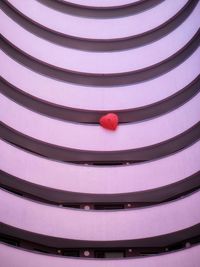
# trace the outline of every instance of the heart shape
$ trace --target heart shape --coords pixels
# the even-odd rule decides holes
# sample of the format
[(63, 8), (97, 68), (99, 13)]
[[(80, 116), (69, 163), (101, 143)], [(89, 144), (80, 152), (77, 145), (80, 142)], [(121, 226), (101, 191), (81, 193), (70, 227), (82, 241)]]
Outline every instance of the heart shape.
[(99, 121), (101, 126), (106, 129), (114, 131), (117, 128), (119, 120), (117, 115), (114, 113), (109, 113), (101, 117)]

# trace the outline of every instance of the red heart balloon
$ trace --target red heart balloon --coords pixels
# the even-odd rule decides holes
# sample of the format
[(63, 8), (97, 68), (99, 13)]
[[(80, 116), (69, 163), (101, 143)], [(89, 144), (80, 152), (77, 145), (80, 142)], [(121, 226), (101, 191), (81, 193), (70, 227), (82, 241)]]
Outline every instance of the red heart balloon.
[(101, 117), (99, 123), (100, 121), (100, 125), (104, 128), (108, 129), (109, 130), (114, 130), (112, 131), (116, 130), (117, 126), (118, 126), (118, 122), (119, 120), (117, 115), (113, 113), (109, 113)]

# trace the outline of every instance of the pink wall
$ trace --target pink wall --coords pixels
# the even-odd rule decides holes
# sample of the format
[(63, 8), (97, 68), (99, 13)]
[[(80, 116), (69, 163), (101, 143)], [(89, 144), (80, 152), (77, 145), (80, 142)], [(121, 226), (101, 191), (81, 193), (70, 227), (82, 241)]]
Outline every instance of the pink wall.
[[(98, 110), (111, 109), (119, 109), (119, 110), (139, 107), (157, 102), (177, 92), (193, 81), (198, 75), (200, 71), (199, 59), (200, 57), (200, 48), (193, 55), (180, 65), (174, 69), (158, 78), (137, 84), (126, 86), (112, 87), (108, 88), (100, 87), (96, 88), (92, 87), (81, 86), (73, 84), (67, 84), (38, 74), (19, 64), (0, 51), (2, 60), (5, 63), (0, 65), (0, 69), (3, 77), (9, 81), (12, 84), (18, 87), (22, 90), (32, 95), (51, 102), (62, 105), (77, 108)], [(15, 76), (10, 70), (15, 69)], [(95, 102), (90, 100), (95, 99)], [(183, 77), (180, 80), (179, 77)]]
[(136, 164), (127, 166), (109, 167), (82, 166), (54, 161), (26, 152), (4, 142), (0, 141), (2, 152), (2, 157), (0, 163), (2, 170), (30, 182), (58, 189), (76, 192), (91, 193), (120, 193), (141, 191), (161, 187), (179, 181), (193, 174), (199, 170), (200, 146), (200, 142), (195, 143), (194, 145), (179, 152), (164, 158), (146, 163)]
[[(39, 234), (77, 240), (106, 241), (139, 239), (163, 235), (191, 227), (200, 221), (199, 205), (200, 197), (199, 191), (173, 201), (149, 207), (114, 211), (89, 211), (60, 207), (37, 202), (1, 189), (0, 194), (1, 201), (0, 210), (1, 221), (8, 225)], [(144, 163), (121, 166), (96, 166), (78, 165), (51, 160), (29, 152), (0, 139), (1, 153), (0, 166), (2, 170), (25, 181), (52, 188), (75, 192), (101, 194), (127, 193), (158, 188), (180, 181), (199, 171), (200, 141), (171, 155)], [(22, 106), (1, 94), (0, 100), (2, 111), (0, 117), (2, 122), (22, 133), (39, 140), (65, 147), (88, 150), (115, 151), (144, 147), (168, 140), (189, 129), (199, 121), (200, 107), (200, 94), (198, 94), (177, 109), (160, 116), (142, 122), (119, 125), (117, 132), (109, 132), (97, 125), (74, 123), (54, 119), (32, 111)], [(91, 110), (124, 109), (142, 107), (164, 99), (178, 92), (192, 82), (200, 74), (200, 47), (192, 55), (175, 68), (156, 78), (136, 84), (116, 87), (86, 86), (61, 82), (35, 72), (19, 63), (1, 51), (1, 63), (0, 70), (3, 78), (23, 91), (47, 101), (66, 106)], [(1, 10), (0, 14), (2, 35), (12, 44), (31, 56), (53, 66), (80, 72), (104, 74), (134, 71), (148, 67), (167, 59), (185, 46), (199, 30), (200, 2), (189, 16), (175, 29), (158, 40), (142, 46), (121, 51), (97, 52), (74, 49), (51, 42), (24, 28)], [(55, 10), (35, 0), (6, 0), (34, 23), (39, 23), (41, 27), (74, 37), (101, 39), (119, 39), (145, 33), (160, 26), (178, 13), (189, 0), (166, 0), (151, 8), (133, 15), (107, 19), (79, 17)], [(69, 266), (122, 267), (130, 266), (143, 267), (198, 267), (200, 259), (200, 246), (181, 251), (153, 257), (138, 258), (126, 260), (85, 260), (56, 257), (33, 253), (0, 244), (0, 254), (3, 267)], [(72, 3), (108, 7), (136, 2), (139, 0), (71, 0)]]
[[(187, 2), (187, 0), (178, 0), (174, 1), (168, 0), (164, 1), (159, 5), (144, 12), (139, 13), (132, 16), (118, 18), (112, 19), (112, 23), (108, 23), (109, 19), (103, 19), (85, 18), (77, 17), (62, 13), (47, 7), (38, 2), (33, 0), (25, 1), (7, 0), (12, 4), (25, 15), (33, 20), (50, 29), (69, 35), (86, 38), (105, 39), (116, 38), (120, 38), (138, 34), (142, 33), (155, 28), (162, 24), (175, 15)], [(155, 9), (158, 14), (162, 14), (162, 16), (155, 16)], [(148, 21), (148, 23), (141, 23), (141, 21)], [(130, 27), (131, 24), (134, 27)]]
[[(197, 204), (200, 200), (200, 196), (199, 191), (191, 195), (168, 203), (150, 207), (137, 209), (113, 211), (89, 211), (58, 207), (37, 203), (2, 190), (0, 190), (1, 203), (2, 203), (0, 210), (2, 222), (11, 226), (32, 232), (57, 237), (81, 240), (92, 240), (105, 241), (137, 239), (152, 237), (175, 232), (192, 226), (199, 223), (200, 219), (199, 207)], [(13, 202), (15, 207), (13, 213)]]
[[(199, 29), (199, 23), (200, 3), (199, 3), (187, 20), (183, 22), (180, 26), (170, 33), (157, 41), (138, 48), (121, 51), (98, 53), (100, 52), (94, 52), (81, 51), (57, 45), (36, 36), (23, 28), (2, 12), (1, 16), (1, 20), (4, 26), (2, 30), (2, 35), (14, 45), (33, 57), (43, 61), (47, 63), (58, 67), (75, 71), (93, 73), (119, 73), (137, 70), (148, 67), (164, 60), (173, 55), (188, 43)], [(177, 1), (171, 1), (172, 4)]]
[[(36, 267), (40, 266), (57, 267), (94, 267), (92, 266), (101, 267), (133, 267), (131, 266), (140, 267), (173, 267), (171, 266), (180, 267), (199, 267), (200, 255), (200, 246), (196, 246), (192, 248), (185, 250), (173, 253), (166, 254), (161, 256), (155, 256), (142, 258), (117, 260), (100, 260), (76, 259), (61, 257), (43, 255), (38, 253), (32, 253), (27, 251), (14, 248), (1, 244), (0, 245), (0, 251), (1, 261), (4, 266), (9, 267)], [(18, 259), (17, 261), (14, 259)]]
[(148, 120), (136, 123), (125, 124), (120, 126), (116, 133), (111, 132), (104, 129), (100, 129), (98, 124), (97, 126), (66, 122), (47, 117), (31, 111), (15, 103), (2, 95), (0, 99), (3, 111), (0, 116), (2, 122), (20, 132), (37, 139), (48, 143), (55, 144), (60, 146), (78, 149), (100, 151), (113, 151), (131, 149), (149, 146), (165, 141), (178, 135), (187, 130), (199, 122), (200, 107), (199, 103), (200, 97), (200, 93), (182, 106), (173, 111), (161, 116)]

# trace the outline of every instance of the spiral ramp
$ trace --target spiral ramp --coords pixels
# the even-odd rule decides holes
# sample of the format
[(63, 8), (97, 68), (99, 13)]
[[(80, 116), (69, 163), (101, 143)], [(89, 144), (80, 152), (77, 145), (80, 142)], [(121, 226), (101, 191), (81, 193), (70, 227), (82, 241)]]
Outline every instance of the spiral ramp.
[[(200, 1), (196, 0), (56, 0), (1, 0), (1, 65), (0, 96), (1, 110), (0, 145), (1, 149), (0, 172), (0, 195), (1, 199), (0, 212), (0, 254), (2, 266), (7, 267), (65, 266), (124, 267), (134, 266), (139, 267), (156, 266), (171, 267), (198, 267), (200, 260), (200, 214), (199, 210), (200, 196), (200, 144), (199, 140), (200, 134), (200, 63), (200, 30)], [(119, 118), (119, 124), (116, 131), (112, 132), (99, 126), (99, 118), (108, 113), (116, 113)]]

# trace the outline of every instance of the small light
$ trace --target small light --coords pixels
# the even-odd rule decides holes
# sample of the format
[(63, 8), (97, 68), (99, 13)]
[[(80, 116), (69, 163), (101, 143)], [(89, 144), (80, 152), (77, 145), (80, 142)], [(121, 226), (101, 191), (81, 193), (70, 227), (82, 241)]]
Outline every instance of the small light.
[(61, 250), (57, 250), (58, 254), (61, 254)]
[(88, 257), (90, 254), (90, 252), (86, 250), (85, 252), (84, 250), (84, 256)]
[(86, 210), (90, 210), (90, 206), (89, 205), (85, 205), (84, 208)]
[(131, 254), (132, 250), (133, 249), (128, 249), (128, 253), (129, 251)]
[(131, 208), (129, 207), (132, 207), (132, 205), (133, 204), (129, 203), (128, 202), (127, 207)]

